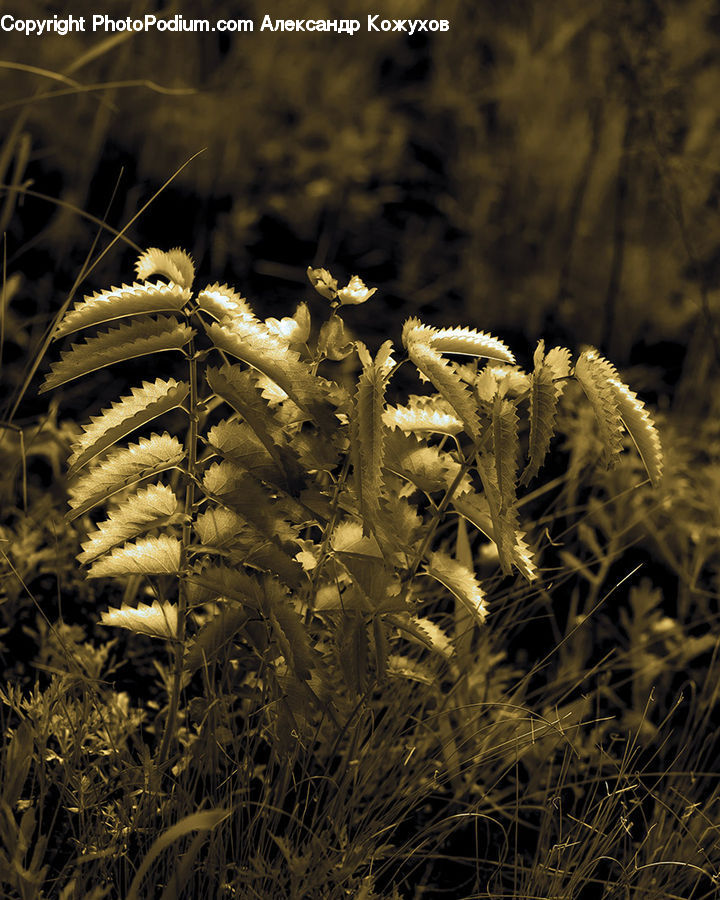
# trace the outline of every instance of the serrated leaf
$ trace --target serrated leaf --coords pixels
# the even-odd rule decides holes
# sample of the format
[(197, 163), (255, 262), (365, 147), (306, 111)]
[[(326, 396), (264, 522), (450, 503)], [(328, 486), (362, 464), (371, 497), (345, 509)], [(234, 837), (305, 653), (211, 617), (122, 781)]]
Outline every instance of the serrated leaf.
[(418, 369), (432, 384), (453, 409), (463, 424), (463, 428), (473, 441), (477, 442), (480, 438), (480, 426), (477, 408), (470, 390), (461, 380), (453, 364), (444, 359), (438, 351), (419, 341), (409, 341), (408, 352), (411, 360)]
[(103, 411), (99, 416), (93, 417), (90, 424), (84, 426), (83, 432), (73, 445), (73, 451), (69, 461), (73, 471), (75, 471), (137, 429), (172, 409), (179, 407), (187, 396), (189, 389), (187, 384), (170, 379), (166, 381), (158, 378), (154, 383), (144, 382), (142, 387), (132, 389), (131, 395), (122, 398)]
[(362, 613), (354, 610), (348, 610), (342, 614), (338, 627), (335, 631), (335, 638), (338, 650), (338, 660), (347, 685), (355, 694), (362, 694), (366, 688), (369, 677), (369, 643), (365, 618)]
[(212, 465), (207, 469), (203, 477), (203, 486), (208, 495), (228, 506), (257, 528), (262, 533), (272, 539), (276, 538), (282, 541), (294, 541), (296, 533), (285, 518), (285, 510), (281, 501), (273, 499), (268, 489), (260, 482), (248, 473), (227, 459)]
[(163, 316), (158, 318), (142, 317), (129, 324), (123, 324), (72, 346), (69, 350), (61, 353), (61, 360), (51, 365), (51, 370), (40, 390), (41, 394), (70, 381), (108, 366), (158, 352), (182, 349), (192, 338), (195, 333), (193, 329), (171, 317)]
[(184, 664), (185, 670), (191, 674), (201, 668), (212, 665), (225, 651), (248, 621), (247, 611), (241, 606), (233, 603), (220, 603), (216, 613), (208, 622), (204, 624), (190, 644), (185, 655)]
[[(455, 483), (454, 493), (457, 497), (473, 489), (468, 473), (461, 474), (461, 466), (450, 453), (440, 450), (436, 445), (429, 445), (411, 435), (396, 432), (388, 435), (386, 445), (386, 458), (385, 463), (388, 470), (407, 480), (417, 488), (428, 494), (449, 490)], [(455, 484), (456, 478), (461, 479)]]
[(196, 301), (198, 309), (208, 314), (218, 321), (225, 319), (237, 319), (243, 321), (258, 321), (246, 299), (226, 284), (216, 283), (207, 287), (197, 295)]
[(388, 428), (419, 434), (438, 433), (454, 436), (463, 430), (462, 422), (454, 413), (449, 404), (440, 397), (416, 397), (411, 399), (407, 406), (388, 407), (384, 414), (383, 419)]
[(137, 483), (141, 480), (180, 465), (186, 456), (180, 441), (166, 432), (161, 435), (153, 434), (148, 438), (141, 438), (139, 442), (114, 451), (77, 479), (69, 488), (72, 511), (67, 515), (69, 520), (77, 518), (118, 492)]
[(433, 552), (425, 566), (425, 572), (440, 583), (453, 594), (474, 617), (480, 625), (484, 622), (487, 612), (485, 601), (485, 596), (473, 571), (442, 551)]
[(143, 281), (156, 274), (163, 275), (184, 288), (190, 288), (194, 279), (194, 264), (188, 253), (180, 248), (174, 248), (168, 251), (164, 251), (158, 248), (150, 248), (140, 255), (135, 265), (137, 278)]
[(356, 449), (357, 483), (361, 510), (366, 533), (370, 533), (374, 528), (380, 501), (384, 493), (383, 459), (386, 427), (383, 421), (385, 402), (385, 392), (389, 375), (394, 363), (391, 355), (392, 343), (388, 340), (379, 350), (374, 362), (363, 346), (360, 352), (363, 363), (363, 370), (358, 380), (355, 401), (353, 423), (354, 445)]
[(231, 354), (263, 374), (279, 385), (297, 406), (323, 431), (333, 432), (338, 423), (321, 383), (315, 376), (309, 366), (301, 360), (299, 354), (270, 332), (264, 323), (234, 319), (212, 324), (206, 327), (208, 335), (217, 348)]
[(233, 546), (238, 540), (247, 524), (243, 518), (233, 511), (221, 506), (211, 506), (198, 515), (194, 524), (194, 529), (202, 544), (213, 549), (220, 549)]
[(454, 648), (448, 635), (433, 621), (425, 617), (416, 616), (409, 613), (400, 613), (387, 616), (387, 621), (393, 624), (401, 633), (405, 637), (448, 660), (454, 656)]
[(493, 359), (510, 364), (515, 364), (514, 354), (500, 341), (489, 334), (462, 327), (438, 329), (421, 323), (417, 318), (411, 318), (404, 323), (402, 335), (403, 344), (409, 351), (411, 343), (417, 343), (429, 346), (439, 352)]
[(177, 637), (178, 619), (178, 611), (176, 606), (166, 602), (162, 603), (156, 600), (150, 605), (140, 602), (137, 608), (124, 604), (119, 608), (111, 608), (101, 613), (100, 624), (107, 626), (124, 628), (138, 634), (143, 634), (153, 637), (172, 640)]
[(437, 677), (430, 667), (423, 663), (417, 660), (413, 660), (401, 654), (390, 654), (387, 659), (387, 674), (391, 676), (398, 677), (413, 681), (429, 686), (433, 686), (437, 681)]
[(298, 679), (306, 681), (310, 678), (317, 661), (312, 649), (308, 632), (296, 610), (290, 600), (273, 580), (266, 578), (263, 583), (265, 603), (263, 608), (273, 628), (273, 635), (279, 646), (289, 668)]
[(598, 423), (600, 437), (603, 445), (605, 461), (609, 465), (616, 463), (622, 450), (622, 441), (623, 425), (617, 405), (617, 392), (611, 382), (619, 382), (618, 374), (615, 368), (595, 350), (591, 348), (582, 352), (575, 366), (575, 375), (590, 403)]
[(297, 454), (288, 443), (284, 429), (262, 396), (257, 386), (256, 376), (248, 370), (242, 371), (236, 366), (225, 365), (219, 369), (211, 368), (207, 370), (206, 377), (213, 392), (227, 402), (235, 411), (239, 413), (253, 431), (285, 476), (287, 486), (289, 491), (296, 493), (304, 482), (304, 473), (298, 462)]
[(491, 492), (495, 497), (495, 519), (493, 517), (487, 497), (470, 494), (453, 500), (452, 505), (458, 513), (497, 545), (503, 571), (507, 574), (513, 565), (529, 582), (537, 579), (537, 569), (530, 549), (525, 541), (525, 532), (520, 529), (517, 514), (514, 510), (503, 516), (500, 511), (499, 494), (496, 486), (491, 487)]
[(88, 539), (82, 543), (83, 551), (77, 558), (83, 564), (88, 563), (113, 547), (126, 542), (155, 527), (161, 527), (177, 520), (177, 513), (180, 507), (178, 498), (170, 487), (160, 484), (152, 484), (139, 490), (128, 498), (88, 535)]
[(96, 561), (89, 570), (88, 577), (94, 578), (99, 577), (121, 576), (137, 574), (165, 574), (176, 575), (180, 573), (181, 557), (181, 543), (179, 539), (167, 536), (160, 536), (141, 539), (115, 549), (108, 555)]
[(498, 395), (493, 404), (492, 418), (493, 440), (493, 453), (497, 483), (500, 493), (501, 509), (506, 510), (514, 510), (516, 506), (517, 471), (519, 455), (518, 419), (516, 404), (512, 401), (501, 399)]
[(467, 355), (501, 361), (511, 365), (515, 363), (515, 358), (511, 351), (499, 340), (491, 335), (471, 329), (455, 327), (436, 330), (430, 338), (430, 346), (443, 353)]
[(190, 299), (191, 292), (177, 284), (167, 284), (158, 282), (154, 284), (139, 284), (125, 285), (102, 292), (87, 296), (79, 302), (66, 314), (57, 327), (54, 338), (59, 339), (86, 327), (104, 324), (129, 316), (156, 313), (180, 311)]
[(637, 395), (618, 379), (610, 378), (609, 383), (610, 387), (614, 394), (619, 414), (637, 449), (653, 486), (657, 487), (662, 478), (663, 468), (663, 451), (657, 430), (644, 404), (638, 399)]
[(259, 610), (262, 596), (262, 589), (259, 580), (239, 568), (223, 565), (213, 564), (206, 566), (188, 576), (188, 583), (192, 592), (193, 602), (197, 604), (209, 602), (224, 598), (236, 601), (248, 606), (254, 610)]
[(528, 453), (528, 463), (521, 477), (521, 483), (526, 484), (536, 476), (544, 462), (554, 433), (557, 409), (570, 369), (570, 353), (566, 348), (555, 347), (545, 355), (544, 350), (544, 342), (540, 340), (534, 355), (534, 371), (531, 377), (530, 394), (530, 431)]
[(287, 479), (257, 435), (246, 422), (223, 420), (212, 427), (207, 436), (208, 444), (225, 458), (238, 465), (254, 476), (277, 486), (287, 487)]

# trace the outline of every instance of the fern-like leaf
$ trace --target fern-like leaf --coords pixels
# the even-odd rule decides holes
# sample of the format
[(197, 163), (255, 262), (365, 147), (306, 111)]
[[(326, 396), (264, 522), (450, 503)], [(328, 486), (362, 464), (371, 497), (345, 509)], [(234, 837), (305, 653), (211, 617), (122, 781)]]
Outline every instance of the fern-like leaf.
[(459, 477), (454, 489), (454, 496), (460, 496), (472, 490), (472, 484), (467, 473), (461, 476), (461, 465), (448, 453), (433, 445), (429, 445), (411, 435), (396, 432), (388, 435), (386, 459), (385, 464), (388, 469), (411, 483), (420, 490), (428, 494), (449, 490)]
[(270, 332), (264, 323), (223, 320), (222, 324), (214, 323), (206, 327), (209, 336), (217, 348), (231, 354), (263, 374), (279, 385), (297, 406), (306, 413), (321, 430), (333, 433), (338, 422), (319, 381), (313, 374), (309, 366), (301, 360), (299, 354)]
[(453, 500), (452, 505), (458, 513), (477, 529), (497, 545), (500, 562), (505, 573), (509, 573), (513, 565), (529, 582), (537, 579), (537, 570), (532, 553), (525, 540), (525, 532), (520, 529), (516, 509), (502, 514), (500, 508), (499, 492), (492, 480), (493, 473), (489, 466), (483, 466), (490, 488), (490, 493), (494, 500), (494, 507), (492, 511), (487, 496), (468, 494)]
[(605, 462), (609, 465), (615, 464), (619, 458), (623, 446), (622, 442), (623, 424), (618, 408), (618, 394), (614, 384), (620, 382), (617, 371), (612, 364), (601, 356), (596, 350), (591, 348), (582, 352), (575, 366), (575, 375), (590, 403), (598, 423), (600, 437), (603, 445)]
[(208, 444), (225, 458), (240, 466), (256, 477), (280, 487), (287, 488), (287, 478), (256, 434), (246, 422), (223, 420), (211, 428), (207, 436)]
[(403, 345), (409, 350), (410, 344), (417, 342), (431, 347), (441, 353), (446, 353), (492, 359), (511, 364), (515, 363), (514, 355), (502, 342), (490, 335), (467, 328), (451, 328), (439, 329), (422, 324), (417, 318), (411, 318), (405, 322), (402, 334)]
[(40, 391), (40, 394), (97, 370), (114, 364), (161, 351), (180, 350), (189, 342), (195, 333), (193, 329), (171, 317), (164, 316), (156, 318), (144, 317), (136, 320), (130, 324), (124, 324), (74, 345), (68, 351), (62, 352), (60, 361), (53, 364)]
[(556, 414), (559, 400), (565, 384), (564, 378), (568, 375), (570, 368), (570, 353), (563, 348), (555, 347), (545, 357), (544, 350), (544, 342), (540, 340), (534, 356), (534, 368), (530, 389), (530, 431), (528, 453), (528, 462), (521, 479), (521, 484), (527, 484), (539, 471), (545, 460), (555, 428)]
[(493, 436), (493, 453), (498, 486), (500, 493), (501, 509), (506, 510), (514, 510), (516, 506), (517, 469), (519, 454), (518, 420), (516, 404), (512, 401), (502, 399), (498, 396), (494, 401), (492, 418)]
[(473, 571), (441, 550), (432, 553), (425, 567), (425, 572), (441, 584), (455, 596), (480, 624), (484, 622), (487, 612), (484, 593), (481, 588)]
[(225, 319), (254, 322), (258, 321), (246, 299), (226, 284), (216, 283), (208, 286), (197, 295), (197, 305), (198, 309), (208, 314), (217, 321), (221, 321)]
[(207, 469), (203, 477), (203, 487), (208, 496), (218, 499), (256, 526), (260, 532), (271, 538), (277, 538), (282, 541), (293, 541), (297, 535), (284, 518), (285, 511), (281, 501), (273, 500), (268, 489), (248, 473), (227, 459), (212, 465)]
[(145, 382), (142, 387), (132, 389), (131, 395), (122, 398), (99, 415), (91, 418), (91, 423), (85, 426), (83, 432), (73, 445), (73, 451), (70, 458), (70, 464), (74, 472), (101, 453), (113, 446), (122, 438), (168, 411), (182, 405), (189, 391), (188, 384), (170, 379), (166, 381), (157, 378), (154, 383)]
[(66, 336), (86, 327), (96, 326), (131, 316), (167, 312), (179, 312), (190, 299), (190, 291), (177, 284), (167, 284), (158, 282), (154, 284), (140, 284), (126, 285), (103, 292), (87, 296), (68, 311), (57, 327), (54, 336), (56, 340)]
[(178, 624), (178, 611), (176, 606), (166, 602), (162, 603), (156, 600), (150, 605), (140, 602), (137, 608), (124, 604), (119, 608), (111, 608), (101, 613), (100, 624), (107, 626), (124, 628), (138, 634), (142, 634), (157, 638), (174, 640), (177, 636)]
[(158, 248), (150, 248), (140, 255), (135, 265), (137, 278), (141, 280), (147, 280), (150, 276), (158, 274), (163, 275), (175, 283), (186, 289), (190, 288), (194, 279), (194, 264), (188, 253), (180, 248), (174, 248), (168, 251), (164, 251)]
[(387, 616), (387, 621), (394, 625), (401, 633), (405, 637), (414, 642), (439, 655), (446, 660), (450, 660), (454, 654), (454, 648), (448, 635), (433, 621), (425, 617), (416, 616), (406, 612)]
[(176, 575), (180, 573), (181, 557), (181, 543), (179, 539), (163, 535), (164, 536), (144, 538), (115, 549), (108, 555), (96, 561), (89, 570), (88, 576), (92, 578), (141, 574), (151, 575), (160, 574)]
[(383, 419), (388, 428), (397, 428), (403, 431), (420, 434), (436, 433), (454, 436), (463, 430), (462, 421), (455, 415), (451, 406), (440, 397), (419, 397), (411, 397), (407, 406), (388, 407), (384, 414)]
[(116, 493), (144, 479), (180, 465), (184, 459), (184, 448), (174, 436), (165, 433), (161, 435), (153, 434), (148, 438), (143, 438), (137, 443), (114, 451), (78, 478), (69, 488), (71, 511), (67, 516), (70, 521), (84, 514)]
[(501, 361), (511, 365), (515, 363), (515, 358), (511, 351), (499, 340), (488, 334), (467, 328), (450, 328), (436, 330), (430, 340), (430, 346), (442, 353), (465, 355)]
[(224, 365), (221, 369), (207, 369), (206, 377), (213, 392), (224, 400), (239, 413), (253, 431), (285, 476), (287, 488), (292, 492), (298, 491), (303, 482), (304, 478), (302, 469), (299, 465), (296, 452), (288, 443), (284, 430), (258, 389), (256, 377), (251, 371), (240, 371), (237, 366)]
[(210, 666), (223, 654), (246, 624), (248, 620), (248, 615), (246, 611), (241, 605), (233, 603), (220, 603), (216, 614), (199, 631), (188, 647), (184, 659), (184, 666), (187, 673), (192, 674), (199, 669)]
[(442, 357), (439, 352), (428, 345), (417, 340), (411, 340), (408, 345), (408, 352), (411, 360), (418, 369), (433, 385), (443, 398), (447, 401), (463, 423), (463, 428), (473, 441), (478, 441), (480, 437), (480, 426), (477, 408), (470, 390), (461, 380), (453, 365)]
[(610, 379), (609, 384), (614, 393), (619, 414), (637, 449), (653, 486), (657, 487), (662, 478), (663, 468), (663, 454), (660, 439), (655, 426), (643, 403), (638, 399), (636, 394), (618, 379)]
[(382, 345), (374, 361), (363, 344), (358, 344), (358, 351), (364, 368), (359, 378), (355, 400), (353, 430), (356, 440), (357, 458), (357, 483), (361, 509), (366, 533), (373, 531), (381, 498), (384, 493), (384, 481), (383, 468), (386, 427), (383, 420), (386, 387), (389, 375), (394, 363), (391, 355), (392, 343), (388, 341)]
[(159, 484), (152, 484), (141, 489), (126, 500), (103, 522), (91, 533), (83, 544), (83, 552), (77, 556), (80, 563), (88, 563), (117, 545), (124, 543), (155, 527), (161, 527), (176, 521), (180, 505), (177, 497), (170, 487)]

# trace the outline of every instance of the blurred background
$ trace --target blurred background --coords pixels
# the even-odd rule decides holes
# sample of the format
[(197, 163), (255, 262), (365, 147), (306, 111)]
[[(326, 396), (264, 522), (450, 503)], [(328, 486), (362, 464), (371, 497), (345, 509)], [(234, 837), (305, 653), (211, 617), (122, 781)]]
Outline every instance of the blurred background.
[[(144, 15), (253, 19), (253, 34), (79, 33), (33, 37), (10, 30), (1, 34), (0, 220), (6, 277), (4, 329), (5, 367), (33, 353), (51, 317), (67, 296), (98, 233), (97, 218), (118, 230), (199, 150), (126, 233), (137, 246), (184, 247), (194, 255), (201, 280), (226, 280), (243, 290), (261, 315), (282, 313), (309, 293), (304, 273), (309, 264), (326, 266), (340, 279), (356, 273), (380, 291), (372, 306), (356, 311), (350, 325), (370, 343), (398, 331), (405, 316), (490, 329), (530, 354), (539, 335), (573, 348), (592, 343), (621, 366), (643, 366), (635, 386), (652, 402), (701, 411), (712, 400), (707, 385), (718, 357), (720, 150), (720, 4), (706, 0), (558, 0), (554, 3), (402, 0), (281, 4), (200, 1), (191, 4), (108, 3), (102, 11), (119, 18)], [(358, 34), (260, 32), (264, 15), (287, 18), (358, 18), (363, 24)], [(131, 278), (136, 250), (121, 241), (77, 290), (85, 292)], [(367, 14), (390, 18), (447, 18), (450, 32), (366, 33)], [(26, 19), (68, 14), (53, 3), (29, 2), (5, 10)], [(91, 17), (97, 10), (76, 2), (71, 13)], [(109, 243), (113, 232), (101, 229), (95, 254)]]

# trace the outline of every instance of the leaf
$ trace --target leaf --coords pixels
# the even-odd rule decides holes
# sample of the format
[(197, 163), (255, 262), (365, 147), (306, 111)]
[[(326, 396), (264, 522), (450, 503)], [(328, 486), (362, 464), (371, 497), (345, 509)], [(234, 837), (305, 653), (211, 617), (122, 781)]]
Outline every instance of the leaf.
[(600, 436), (603, 445), (605, 462), (609, 465), (616, 463), (622, 450), (622, 441), (623, 425), (617, 405), (618, 393), (612, 382), (620, 382), (615, 367), (591, 348), (582, 352), (575, 366), (575, 375), (590, 403), (598, 423)]
[(566, 382), (557, 380), (566, 378), (570, 369), (570, 353), (563, 348), (555, 347), (545, 357), (544, 350), (544, 342), (540, 340), (534, 356), (534, 371), (531, 377), (530, 396), (530, 431), (528, 452), (529, 460), (521, 478), (521, 483), (526, 484), (538, 473), (546, 457), (555, 428), (556, 414), (559, 400)]
[(41, 394), (72, 380), (111, 365), (161, 351), (181, 350), (194, 336), (194, 330), (171, 317), (163, 316), (156, 319), (149, 317), (140, 318), (129, 324), (123, 324), (86, 340), (81, 344), (75, 344), (67, 351), (61, 352), (61, 360), (51, 365), (51, 370), (40, 390)]
[(430, 346), (443, 353), (460, 354), (492, 359), (511, 364), (515, 364), (515, 358), (511, 351), (499, 340), (488, 334), (467, 328), (438, 329), (430, 338)]
[(387, 674), (391, 676), (398, 677), (413, 681), (429, 686), (433, 686), (437, 681), (437, 676), (427, 665), (417, 660), (413, 660), (401, 654), (390, 654), (387, 660)]
[(434, 622), (428, 618), (416, 616), (409, 613), (399, 613), (387, 616), (387, 621), (391, 623), (408, 639), (439, 655), (446, 660), (450, 660), (454, 654), (454, 649), (451, 641), (447, 634)]
[(477, 623), (483, 624), (487, 613), (484, 594), (478, 582), (474, 572), (442, 551), (433, 552), (425, 566), (425, 572), (440, 583), (453, 594), (474, 617)]
[(440, 354), (429, 346), (418, 341), (411, 341), (408, 346), (408, 352), (411, 360), (421, 373), (428, 379), (456, 413), (463, 424), (463, 428), (475, 443), (480, 440), (480, 426), (477, 408), (470, 390), (461, 380), (459, 375), (452, 364), (442, 358)]
[(150, 605), (140, 602), (137, 608), (124, 604), (119, 608), (111, 608), (101, 613), (100, 624), (107, 626), (124, 628), (138, 634), (143, 634), (153, 637), (172, 640), (177, 637), (178, 619), (178, 611), (175, 605), (167, 602), (163, 603), (156, 600)]
[(218, 321), (226, 319), (237, 319), (241, 321), (258, 321), (246, 299), (226, 284), (216, 283), (207, 287), (197, 295), (196, 301), (198, 309), (208, 314)]
[(247, 526), (245, 520), (235, 512), (220, 506), (211, 506), (197, 516), (193, 527), (202, 544), (209, 549), (231, 547), (237, 543), (243, 530)]
[(88, 563), (118, 544), (125, 542), (152, 528), (166, 525), (178, 519), (177, 514), (180, 507), (179, 500), (171, 488), (160, 484), (152, 484), (141, 489), (128, 498), (101, 523), (82, 545), (84, 550), (77, 558), (82, 563)]
[(206, 471), (203, 477), (203, 487), (208, 495), (228, 506), (268, 537), (287, 542), (296, 540), (296, 533), (285, 518), (285, 512), (282, 502), (273, 499), (268, 489), (252, 476), (230, 461), (225, 460), (213, 464)]
[(184, 288), (189, 289), (194, 279), (194, 264), (188, 253), (180, 248), (175, 248), (168, 251), (164, 251), (158, 248), (150, 248), (140, 255), (135, 265), (137, 279), (146, 280), (152, 275), (156, 274), (163, 275)]
[(225, 651), (248, 621), (248, 614), (242, 606), (232, 603), (220, 603), (216, 613), (208, 622), (204, 624), (188, 647), (185, 655), (184, 664), (185, 670), (191, 674), (201, 668), (212, 665)]
[(342, 614), (335, 635), (338, 652), (338, 661), (347, 686), (356, 694), (361, 694), (365, 691), (369, 677), (369, 643), (365, 618), (361, 612), (348, 610)]
[[(451, 454), (441, 450), (436, 445), (429, 445), (411, 435), (396, 432), (388, 435), (386, 447), (386, 468), (413, 484), (417, 489), (429, 494), (449, 490), (460, 474), (462, 467)], [(472, 490), (472, 484), (466, 472), (454, 488), (455, 497)]]
[(363, 365), (363, 370), (358, 380), (354, 409), (353, 430), (356, 441), (357, 484), (365, 532), (369, 534), (374, 528), (380, 501), (384, 493), (383, 459), (386, 427), (383, 418), (387, 382), (394, 363), (391, 355), (392, 343), (388, 341), (382, 345), (373, 362), (364, 345), (359, 345), (359, 351)]
[(287, 478), (256, 434), (246, 422), (223, 420), (212, 427), (207, 436), (208, 444), (218, 453), (258, 478), (280, 487), (287, 487)]
[(619, 414), (637, 449), (653, 486), (657, 487), (662, 479), (663, 467), (663, 451), (657, 430), (643, 403), (639, 400), (636, 394), (632, 391), (620, 380), (612, 378), (609, 382), (610, 387), (614, 394)]
[(282, 548), (272, 535), (264, 534), (255, 526), (232, 510), (219, 506), (212, 506), (197, 516), (194, 528), (204, 548), (208, 551), (222, 552), (250, 567), (273, 573), (283, 582), (294, 589), (307, 584), (302, 567), (291, 555)]
[(525, 541), (525, 533), (519, 527), (517, 512), (513, 511), (501, 516), (499, 502), (499, 493), (496, 486), (490, 490), (496, 497), (494, 519), (487, 497), (470, 494), (454, 499), (452, 505), (458, 513), (497, 545), (501, 564), (507, 574), (513, 565), (529, 582), (537, 579), (537, 571), (531, 551)]
[(133, 543), (128, 543), (114, 550), (110, 554), (95, 562), (88, 572), (88, 577), (94, 578), (98, 577), (121, 576), (137, 574), (165, 574), (176, 575), (180, 573), (181, 559), (181, 543), (177, 538), (165, 536), (140, 539)]
[(88, 296), (78, 303), (66, 314), (57, 327), (54, 336), (56, 340), (86, 327), (100, 325), (133, 315), (167, 312), (179, 312), (190, 299), (190, 291), (177, 284), (167, 284), (159, 282), (153, 284), (141, 284), (125, 285)]
[(72, 511), (67, 515), (69, 520), (75, 519), (120, 491), (147, 477), (155, 475), (181, 464), (185, 457), (184, 449), (179, 440), (166, 432), (161, 435), (153, 434), (148, 438), (141, 438), (139, 442), (114, 451), (86, 472), (82, 473), (69, 488)]
[(296, 493), (304, 482), (304, 472), (298, 462), (297, 455), (289, 444), (284, 430), (258, 389), (255, 375), (249, 371), (242, 371), (236, 366), (225, 365), (220, 369), (209, 368), (206, 373), (207, 380), (213, 392), (224, 400), (241, 415), (285, 476), (287, 487), (292, 493)]
[(73, 451), (69, 461), (73, 472), (132, 432), (172, 409), (180, 406), (187, 396), (189, 389), (187, 384), (170, 379), (166, 381), (157, 378), (154, 383), (144, 382), (142, 387), (132, 389), (131, 395), (122, 398), (98, 416), (92, 418), (90, 424), (84, 426), (83, 432), (73, 445)]
[(493, 454), (502, 510), (514, 510), (517, 502), (516, 493), (517, 472), (519, 453), (518, 420), (516, 404), (512, 401), (502, 399), (498, 396), (494, 400), (492, 415), (493, 441)]
[(262, 596), (262, 591), (259, 581), (240, 569), (222, 565), (211, 564), (204, 567), (188, 576), (188, 584), (192, 587), (194, 603), (210, 602), (223, 598), (234, 600), (248, 606), (254, 610), (259, 610)]
[(435, 433), (445, 434), (453, 436), (463, 430), (462, 422), (454, 413), (451, 406), (440, 397), (411, 397), (407, 406), (388, 407), (384, 413), (383, 420), (388, 428), (397, 428), (403, 431), (420, 434)]
[(412, 343), (419, 343), (433, 348), (438, 352), (473, 356), (498, 360), (512, 365), (516, 362), (514, 355), (502, 342), (488, 334), (467, 328), (452, 328), (438, 329), (424, 325), (417, 318), (411, 318), (404, 324), (402, 338), (404, 346), (409, 350)]
[(337, 423), (321, 381), (316, 378), (309, 365), (301, 361), (299, 354), (276, 336), (261, 322), (235, 320), (231, 321), (226, 319), (220, 324), (215, 323), (205, 327), (207, 332), (216, 347), (240, 359), (278, 384), (300, 409), (304, 411), (321, 430), (334, 433)]
[(265, 601), (263, 607), (273, 629), (273, 636), (277, 642), (291, 672), (300, 680), (307, 681), (311, 677), (312, 669), (316, 667), (317, 661), (311, 648), (309, 634), (294, 606), (275, 580), (265, 577), (263, 584)]

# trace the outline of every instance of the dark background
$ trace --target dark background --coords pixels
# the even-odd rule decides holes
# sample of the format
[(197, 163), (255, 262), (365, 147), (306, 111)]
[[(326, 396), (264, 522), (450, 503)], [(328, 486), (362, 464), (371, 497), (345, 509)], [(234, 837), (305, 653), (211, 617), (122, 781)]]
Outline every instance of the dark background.
[[(304, 273), (308, 264), (328, 266), (340, 280), (355, 273), (380, 290), (372, 304), (348, 315), (350, 327), (372, 344), (397, 333), (406, 315), (491, 330), (518, 346), (525, 366), (538, 336), (577, 348), (592, 343), (621, 366), (645, 364), (638, 386), (650, 400), (704, 408), (709, 392), (698, 395), (717, 355), (717, 289), (720, 276), (718, 125), (720, 14), (716, 3), (630, 0), (489, 3), (454, 0), (440, 5), (418, 0), (400, 3), (283, 3), (281, 13), (261, 3), (108, 4), (109, 16), (144, 15), (254, 19), (254, 34), (91, 33), (35, 37), (3, 32), (0, 179), (19, 190), (2, 192), (0, 214), (11, 294), (5, 325), (5, 362), (31, 354), (52, 316), (68, 295), (98, 230), (90, 214), (119, 230), (189, 158), (201, 150), (126, 233), (137, 246), (184, 247), (196, 258), (200, 281), (227, 280), (244, 292), (262, 315), (286, 314), (309, 293)], [(260, 32), (264, 14), (286, 18), (358, 18), (358, 34)], [(82, 292), (130, 279), (136, 251), (120, 242), (78, 289)], [(448, 18), (449, 32), (366, 33), (367, 14), (390, 18)], [(7, 11), (26, 18), (68, 14), (54, 4), (32, 3)], [(76, 3), (71, 13), (90, 18), (95, 10)], [(104, 230), (97, 250), (111, 240)]]

